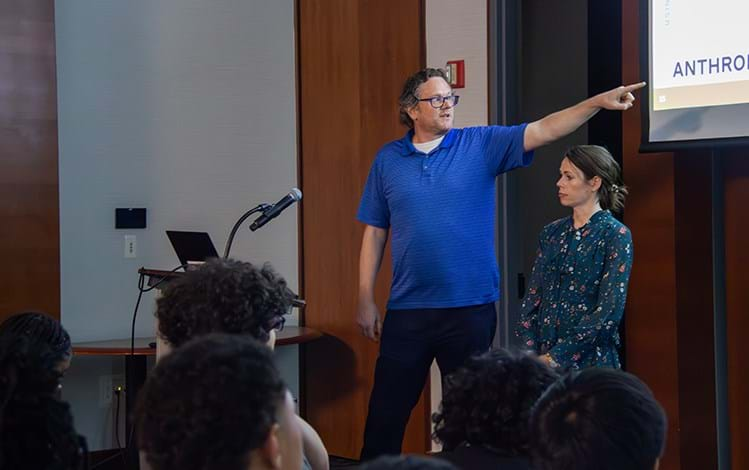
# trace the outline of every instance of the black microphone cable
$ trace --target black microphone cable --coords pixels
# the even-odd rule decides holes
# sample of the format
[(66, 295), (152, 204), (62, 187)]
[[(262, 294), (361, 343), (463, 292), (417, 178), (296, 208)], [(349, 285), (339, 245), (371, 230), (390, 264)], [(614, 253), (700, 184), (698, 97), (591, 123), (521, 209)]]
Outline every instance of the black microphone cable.
[[(139, 293), (137, 299), (134, 310), (131, 327), (130, 346), (130, 353), (129, 358), (132, 364), (135, 355), (134, 348), (134, 340), (136, 320), (139, 307), (143, 294), (151, 291), (157, 288), (163, 283), (171, 277), (168, 274), (174, 273), (181, 269), (185, 269), (189, 264), (182, 264), (167, 272), (167, 275), (163, 276), (150, 286), (145, 287), (145, 279), (146, 275), (143, 271), (143, 266), (139, 271), (138, 289)], [(127, 452), (131, 445), (134, 434), (135, 424), (131, 426), (130, 432), (125, 441), (125, 453), (127, 456)], [(124, 393), (131, 393), (131, 391), (126, 389)]]

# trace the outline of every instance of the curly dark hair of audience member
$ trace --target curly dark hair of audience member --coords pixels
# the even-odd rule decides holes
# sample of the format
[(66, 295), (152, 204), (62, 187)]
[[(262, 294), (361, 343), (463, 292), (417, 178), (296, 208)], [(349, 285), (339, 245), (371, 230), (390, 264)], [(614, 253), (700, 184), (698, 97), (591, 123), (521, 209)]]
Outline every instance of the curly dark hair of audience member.
[(75, 432), (69, 405), (57, 398), (60, 374), (57, 370), (59, 352), (51, 349), (43, 342), (33, 341), (30, 337), (6, 335), (0, 338), (0, 437), (0, 469), (13, 469), (76, 470), (85, 468), (86, 461), (85, 440)]
[(213, 259), (196, 269), (188, 272), (168, 285), (157, 302), (158, 334), (175, 348), (198, 336), (213, 333), (245, 334), (267, 343), (269, 331), (280, 317), (287, 314), (294, 295), (288, 288), (285, 280), (274, 272), (269, 264), (259, 268), (249, 263), (233, 260)]
[(399, 118), (401, 123), (408, 128), (413, 129), (414, 125), (413, 121), (408, 114), (408, 110), (419, 104), (418, 90), (420, 86), (431, 78), (438, 77), (447, 81), (447, 76), (443, 70), (435, 68), (425, 68), (408, 77), (404, 83), (401, 94), (399, 98)]
[(40, 342), (46, 344), (56, 356), (58, 364), (69, 360), (72, 355), (72, 347), (70, 337), (59, 321), (44, 313), (34, 312), (24, 312), (12, 316), (8, 318), (0, 324), (0, 337), (13, 336), (24, 336), (35, 342)]
[(434, 439), (442, 443), (445, 450), (451, 450), (462, 443), (486, 447), (505, 456), (529, 456), (529, 437), (528, 422), (533, 404), (549, 385), (557, 379), (557, 374), (532, 354), (498, 349), (471, 358), (459, 369), (444, 380), (443, 397), (439, 412), (434, 414), (432, 419), (435, 424)]
[(359, 467), (360, 470), (459, 470), (454, 465), (446, 461), (440, 459), (413, 455), (386, 455), (374, 459)]
[(535, 469), (544, 470), (652, 470), (664, 450), (667, 421), (664, 410), (656, 400), (648, 387), (634, 375), (619, 370), (599, 368), (591, 368), (578, 372), (571, 372), (551, 386), (535, 405), (531, 419), (532, 455)]
[(163, 358), (152, 371), (139, 395), (136, 410), (136, 426), (139, 446), (153, 470), (205, 470), (209, 469), (242, 470), (248, 468), (250, 451), (262, 447), (273, 424), (277, 422), (277, 411), (285, 399), (286, 388), (274, 364), (271, 349), (254, 339), (235, 335), (212, 334), (192, 340)]

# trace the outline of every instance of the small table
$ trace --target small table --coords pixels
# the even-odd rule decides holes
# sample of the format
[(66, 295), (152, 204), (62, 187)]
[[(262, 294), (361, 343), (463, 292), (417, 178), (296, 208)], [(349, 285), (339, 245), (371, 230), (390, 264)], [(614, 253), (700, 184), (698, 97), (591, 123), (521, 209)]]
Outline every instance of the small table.
[[(145, 382), (147, 373), (147, 356), (156, 356), (156, 348), (149, 345), (156, 342), (156, 337), (134, 338), (134, 348), (131, 352), (131, 339), (117, 339), (100, 341), (73, 343), (73, 354), (79, 356), (124, 356), (126, 368), (125, 381), (125, 405), (126, 413), (132, 412), (135, 408), (137, 395)], [(307, 327), (287, 326), (277, 334), (275, 346), (297, 345), (306, 343), (322, 336), (321, 332)], [(138, 454), (136, 446), (132, 445), (127, 448), (128, 453), (127, 458), (133, 468), (138, 468)], [(126, 418), (126, 445), (128, 444), (127, 440), (132, 434), (133, 423)]]
[[(111, 340), (88, 342), (73, 343), (73, 354), (81, 356), (87, 355), (102, 356), (127, 356), (131, 354), (131, 339), (117, 339)], [(285, 326), (283, 330), (277, 333), (276, 346), (302, 344), (318, 338), (322, 335), (320, 332), (311, 328), (295, 326)], [(134, 356), (156, 356), (156, 349), (148, 345), (156, 341), (156, 337), (145, 337), (143, 338), (135, 338)]]

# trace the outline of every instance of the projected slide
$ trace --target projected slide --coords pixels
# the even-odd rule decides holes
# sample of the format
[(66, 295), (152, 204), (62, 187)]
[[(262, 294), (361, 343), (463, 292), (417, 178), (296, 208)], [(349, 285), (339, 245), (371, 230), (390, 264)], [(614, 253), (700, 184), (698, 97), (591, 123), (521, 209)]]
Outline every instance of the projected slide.
[(651, 0), (652, 88), (651, 87), (653, 111), (740, 104), (749, 102), (749, 0)]

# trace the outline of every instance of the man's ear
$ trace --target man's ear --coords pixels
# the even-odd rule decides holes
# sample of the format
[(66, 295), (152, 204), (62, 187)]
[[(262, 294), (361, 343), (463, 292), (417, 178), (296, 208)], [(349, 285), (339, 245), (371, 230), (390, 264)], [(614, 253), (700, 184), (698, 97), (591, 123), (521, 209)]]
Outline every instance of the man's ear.
[(412, 106), (406, 110), (410, 118), (414, 121), (416, 120), (418, 115), (417, 106)]
[(282, 464), (282, 458), (279, 438), (280, 426), (276, 422), (271, 428), (262, 447), (259, 449), (263, 459), (265, 461), (269, 468), (280, 469)]

